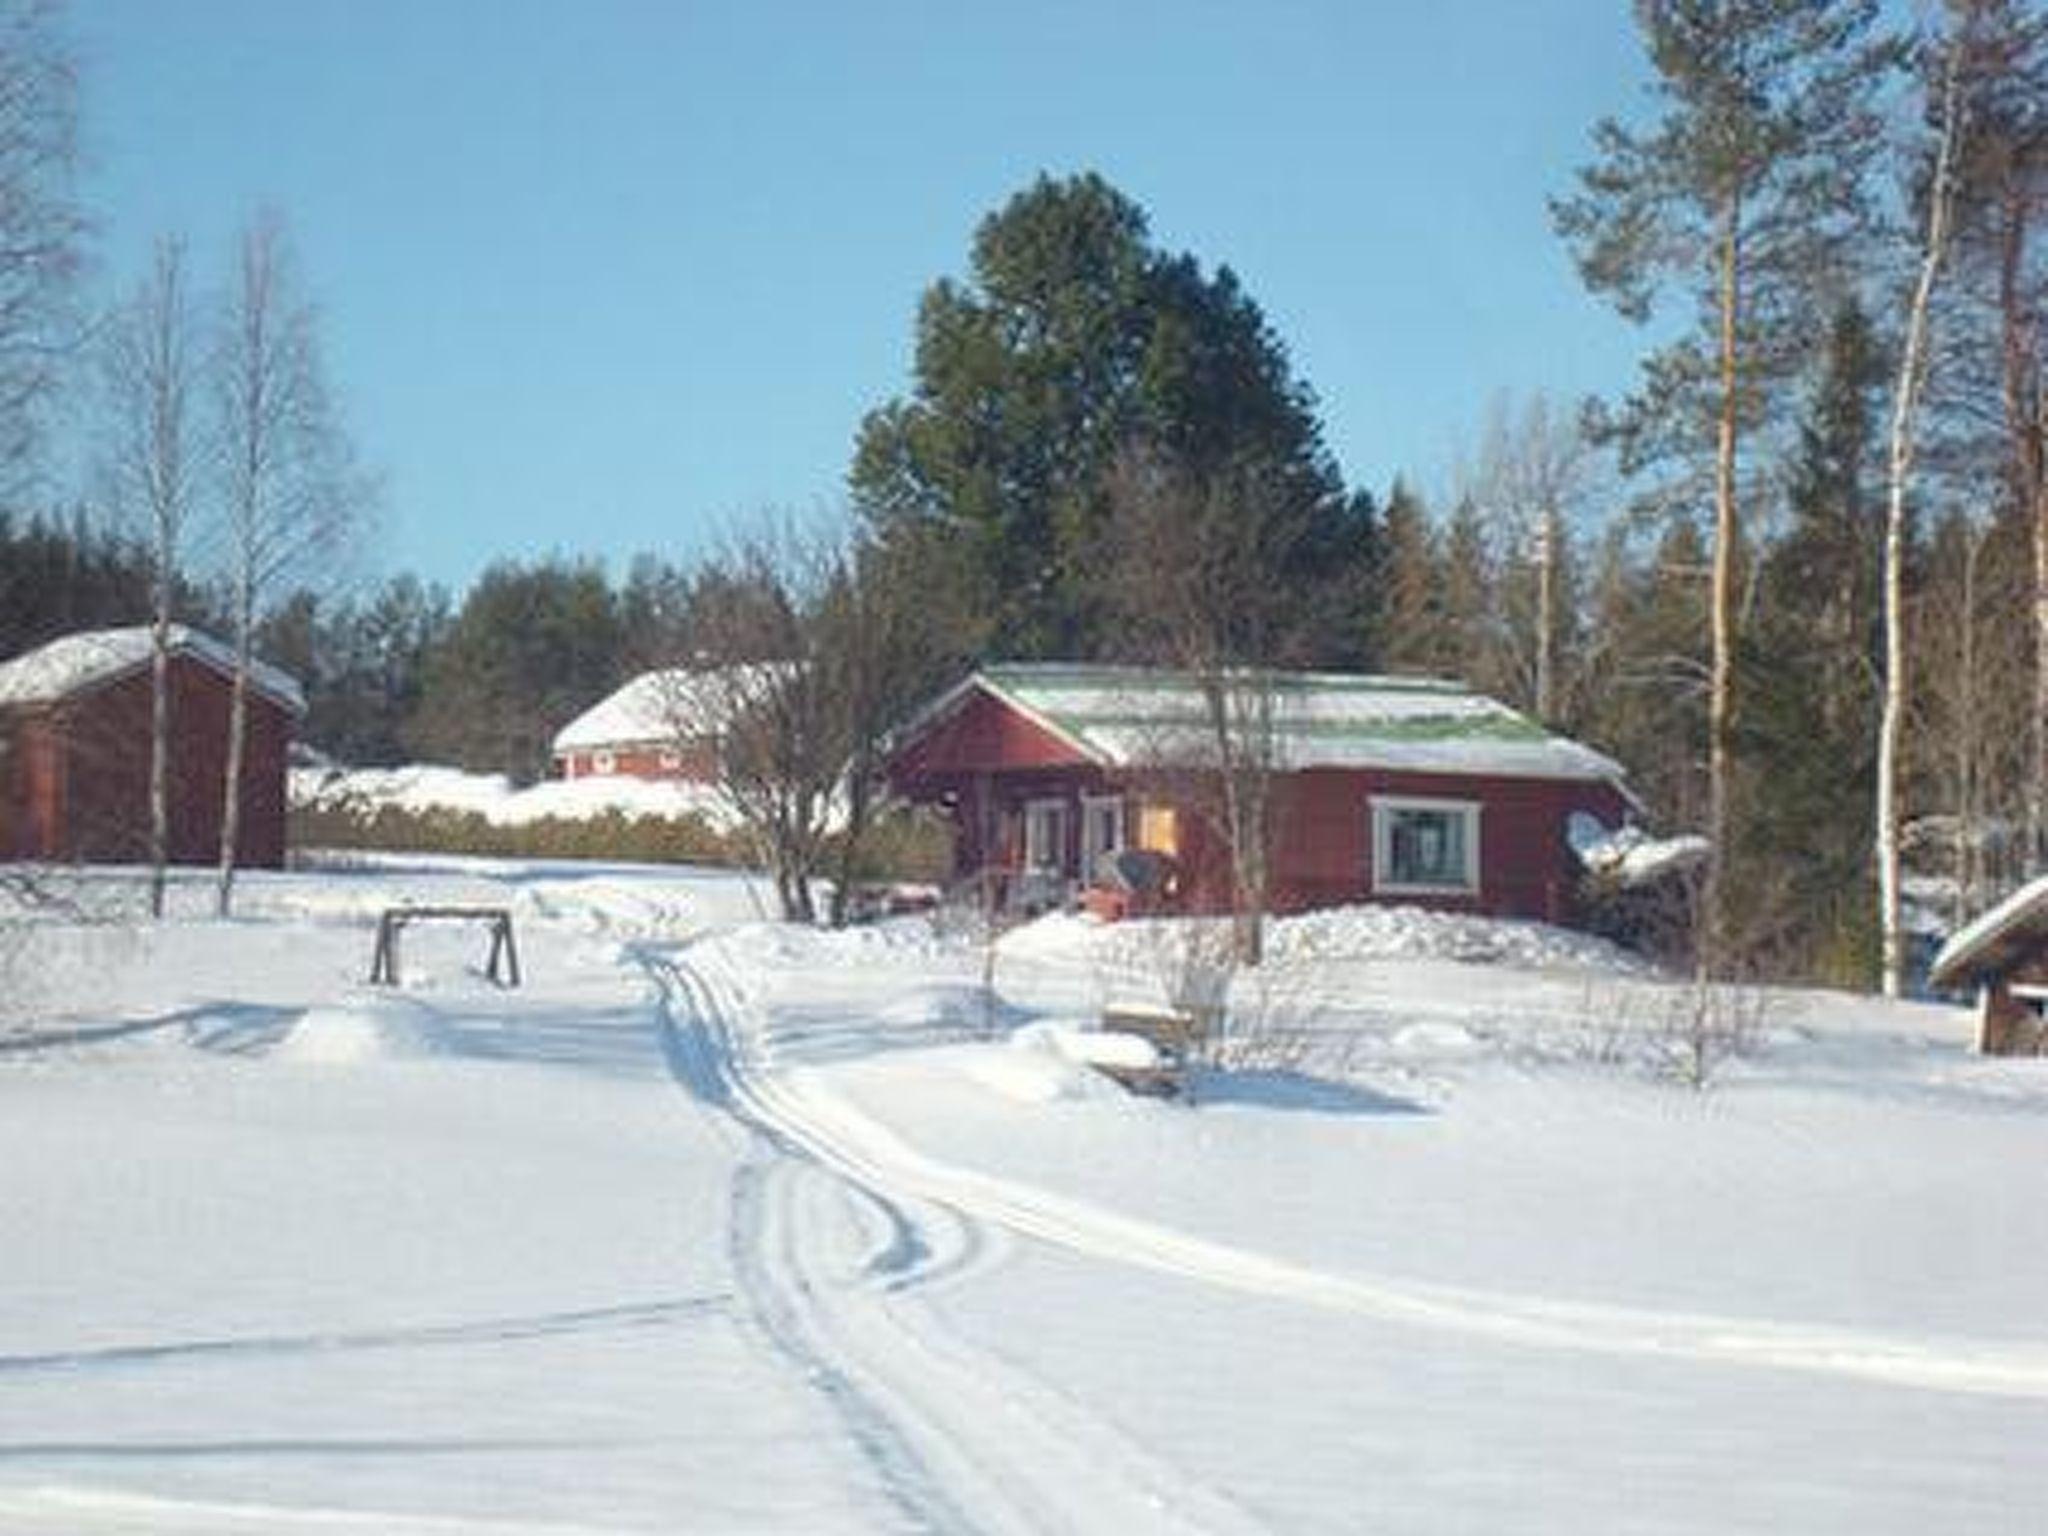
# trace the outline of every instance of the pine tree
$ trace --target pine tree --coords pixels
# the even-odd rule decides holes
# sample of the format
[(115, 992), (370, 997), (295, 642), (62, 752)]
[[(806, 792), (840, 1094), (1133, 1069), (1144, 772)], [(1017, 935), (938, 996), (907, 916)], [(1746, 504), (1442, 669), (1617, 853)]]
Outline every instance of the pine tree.
[(986, 616), (985, 650), (1023, 658), (1098, 654), (1107, 642), (1098, 580), (1107, 539), (1109, 474), (1122, 455), (1139, 447), (1205, 483), (1244, 474), (1286, 484), (1288, 508), (1312, 507), (1324, 538), (1301, 541), (1275, 579), (1315, 574), (1343, 540), (1346, 505), (1340, 478), (1323, 443), (1312, 391), (1293, 377), (1284, 347), (1227, 266), (1206, 274), (1192, 256), (1167, 254), (1151, 245), (1143, 210), (1097, 175), (1041, 179), (981, 223), (973, 242), (971, 284), (941, 281), (928, 290), (919, 309), (913, 394), (869, 414), (860, 430), (850, 481), (855, 509), (875, 536), (908, 544), (939, 535), (939, 550), (973, 585), (974, 607)]
[(1633, 320), (1647, 319), (1662, 297), (1686, 296), (1696, 309), (1696, 330), (1646, 362), (1643, 391), (1613, 423), (1631, 468), (1664, 458), (1712, 468), (1714, 517), (1708, 694), (1709, 861), (1701, 952), (1703, 974), (1722, 967), (1726, 904), (1722, 868), (1730, 837), (1738, 558), (1741, 545), (1741, 440), (1775, 415), (1777, 388), (1797, 367), (1813, 291), (1834, 276), (1864, 212), (1863, 186), (1880, 127), (1873, 103), (1877, 81), (1896, 56), (1890, 44), (1872, 42), (1877, 0), (1638, 0), (1637, 15), (1664, 112), (1648, 133), (1605, 119), (1593, 130), (1598, 159), (1580, 172), (1580, 191), (1552, 202), (1553, 223), (1574, 249), (1583, 280)]

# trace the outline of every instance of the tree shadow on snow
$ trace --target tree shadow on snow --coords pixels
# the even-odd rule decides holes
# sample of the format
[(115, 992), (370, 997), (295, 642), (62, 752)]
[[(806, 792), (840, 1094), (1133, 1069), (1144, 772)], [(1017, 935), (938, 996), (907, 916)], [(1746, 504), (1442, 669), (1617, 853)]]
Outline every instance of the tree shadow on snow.
[(1267, 1109), (1349, 1116), (1400, 1116), (1429, 1114), (1428, 1108), (1418, 1102), (1354, 1085), (1281, 1070), (1203, 1071), (1191, 1083), (1189, 1101), (1202, 1107), (1237, 1105)]

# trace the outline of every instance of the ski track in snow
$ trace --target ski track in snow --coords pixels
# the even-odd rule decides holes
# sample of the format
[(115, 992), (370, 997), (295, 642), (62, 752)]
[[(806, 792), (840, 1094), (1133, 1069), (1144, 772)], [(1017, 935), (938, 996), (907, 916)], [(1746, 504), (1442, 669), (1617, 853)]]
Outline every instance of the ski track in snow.
[(1317, 1269), (1138, 1219), (1037, 1187), (946, 1164), (920, 1153), (808, 1074), (767, 1071), (752, 1063), (732, 1033), (744, 1015), (744, 990), (729, 959), (713, 945), (699, 945), (673, 964), (678, 973), (695, 975), (694, 990), (725, 1035), (729, 1092), (748, 1103), (750, 1118), (780, 1140), (799, 1146), (883, 1202), (931, 1204), (1083, 1255), (1272, 1298), (1281, 1298), (1394, 1323), (1458, 1332), (1527, 1347), (1747, 1366), (1860, 1379), (1906, 1388), (2048, 1401), (2048, 1351), (1967, 1340), (1925, 1342), (1866, 1332), (1483, 1291)]
[[(1054, 1389), (968, 1345), (934, 1316), (922, 1298), (998, 1260), (1002, 1239), (973, 1212), (897, 1190), (890, 1181), (870, 1176), (804, 1123), (778, 1113), (760, 1075), (746, 1069), (737, 1032), (742, 996), (712, 967), (642, 949), (637, 952), (661, 991), (663, 1043), (671, 1071), (690, 1092), (728, 1116), (755, 1144), (735, 1177), (731, 1231), (733, 1269), (744, 1302), (769, 1344), (825, 1398), (872, 1469), (897, 1516), (915, 1530), (1033, 1532), (1109, 1527), (1133, 1531), (1248, 1531), (1264, 1529), (1254, 1518)], [(850, 1216), (872, 1232), (872, 1247), (857, 1272), (836, 1274), (819, 1236)]]

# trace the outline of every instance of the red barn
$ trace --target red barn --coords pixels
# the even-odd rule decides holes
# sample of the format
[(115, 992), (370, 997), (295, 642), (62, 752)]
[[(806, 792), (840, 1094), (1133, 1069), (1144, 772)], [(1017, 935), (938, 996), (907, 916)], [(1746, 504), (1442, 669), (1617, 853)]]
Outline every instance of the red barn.
[[(1234, 688), (1242, 742), (1253, 741), (1271, 802), (1271, 901), (1277, 912), (1364, 901), (1394, 901), (1497, 915), (1571, 921), (1579, 870), (1567, 833), (1574, 816), (1618, 828), (1633, 807), (1617, 763), (1459, 685), (1436, 680), (1323, 673), (1283, 673)], [(956, 875), (1000, 872), (1004, 884), (1036, 904), (1065, 899), (1100, 874), (1104, 856), (1139, 847), (1168, 855), (1179, 869), (1179, 904), (1187, 910), (1223, 910), (1230, 899), (1226, 846), (1218, 832), (1219, 784), (1202, 691), (1185, 674), (1095, 665), (1042, 664), (989, 666), (944, 693), (896, 734), (884, 768), (894, 790), (911, 802), (942, 807), (954, 820)]]
[[(0, 857), (48, 861), (144, 862), (150, 854), (149, 772), (152, 710), (152, 635), (148, 626), (73, 634), (0, 664)], [(169, 857), (174, 863), (205, 864), (218, 860), (234, 664), (229, 647), (187, 626), (172, 627), (169, 666)], [(260, 663), (252, 673), (241, 789), (240, 863), (258, 867), (280, 867), (285, 852), (286, 756), (294, 724), (305, 708), (297, 683), (286, 674)]]
[(718, 747), (726, 722), (760, 692), (763, 668), (741, 666), (719, 669), (662, 669), (638, 675), (564, 726), (553, 739), (552, 754), (561, 777), (570, 779), (608, 775), (711, 783), (718, 777)]

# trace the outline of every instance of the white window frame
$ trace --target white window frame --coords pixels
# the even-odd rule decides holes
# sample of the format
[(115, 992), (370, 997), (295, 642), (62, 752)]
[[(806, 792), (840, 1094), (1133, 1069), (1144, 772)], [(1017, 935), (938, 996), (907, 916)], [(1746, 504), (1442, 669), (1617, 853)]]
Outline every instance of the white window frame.
[[(1372, 888), (1376, 893), (1429, 896), (1477, 896), (1481, 890), (1482, 802), (1432, 797), (1374, 796), (1369, 799), (1371, 822)], [(1390, 876), (1393, 815), (1405, 811), (1451, 813), (1464, 818), (1464, 883), (1457, 884), (1397, 881)]]
[[(1083, 857), (1083, 878), (1094, 878), (1094, 860), (1106, 855), (1121, 852), (1129, 846), (1128, 812), (1124, 795), (1119, 794), (1091, 794), (1081, 796), (1081, 842)], [(1098, 818), (1105, 818), (1110, 831), (1109, 846), (1097, 848), (1094, 835)]]
[[(1025, 801), (1023, 807), (1023, 869), (1032, 873), (1065, 874), (1067, 866), (1067, 847), (1071, 810), (1070, 803), (1065, 797), (1041, 797)], [(1041, 852), (1050, 852), (1050, 861), (1041, 861), (1036, 855)], [(1039, 846), (1049, 838), (1053, 845), (1049, 850)], [(1044, 830), (1048, 823), (1058, 831), (1050, 835)]]
[(598, 749), (593, 752), (592, 757), (593, 771), (598, 774), (613, 774), (616, 769), (616, 755), (611, 749)]

